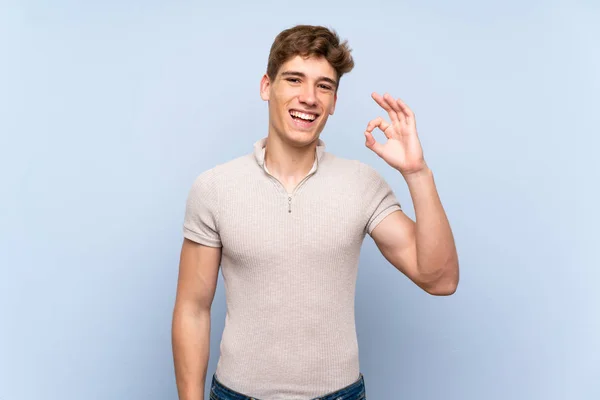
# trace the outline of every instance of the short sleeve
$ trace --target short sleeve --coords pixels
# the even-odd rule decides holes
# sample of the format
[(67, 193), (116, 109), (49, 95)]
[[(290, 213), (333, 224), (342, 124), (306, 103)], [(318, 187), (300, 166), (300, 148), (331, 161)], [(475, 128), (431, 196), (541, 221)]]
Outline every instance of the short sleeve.
[(218, 230), (218, 198), (217, 187), (213, 170), (209, 170), (197, 177), (190, 190), (187, 198), (186, 205), (183, 228), (183, 234), (185, 238), (200, 244), (212, 247), (221, 247), (221, 242)]
[(361, 175), (363, 180), (364, 196), (366, 202), (365, 209), (367, 213), (366, 218), (367, 222), (365, 228), (366, 232), (370, 235), (377, 225), (386, 217), (394, 211), (398, 211), (402, 209), (393, 191), (390, 186), (379, 173), (379, 172), (369, 165), (362, 164), (362, 171)]

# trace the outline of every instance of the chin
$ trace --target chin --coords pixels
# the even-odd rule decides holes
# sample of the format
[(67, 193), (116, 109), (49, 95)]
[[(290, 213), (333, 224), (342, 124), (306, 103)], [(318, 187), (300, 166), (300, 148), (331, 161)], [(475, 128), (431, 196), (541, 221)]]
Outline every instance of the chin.
[(319, 139), (320, 132), (316, 131), (311, 132), (309, 131), (300, 131), (293, 130), (285, 132), (285, 136), (284, 140), (295, 147), (302, 147), (307, 146), (311, 144), (315, 141)]

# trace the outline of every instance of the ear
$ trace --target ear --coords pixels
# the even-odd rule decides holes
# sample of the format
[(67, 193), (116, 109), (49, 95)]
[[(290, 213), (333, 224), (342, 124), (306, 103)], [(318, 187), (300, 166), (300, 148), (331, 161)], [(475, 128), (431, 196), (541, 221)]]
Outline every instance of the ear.
[(334, 100), (331, 106), (331, 108), (329, 114), (332, 115), (334, 114), (336, 104), (337, 100), (337, 91), (334, 95)]
[(263, 101), (268, 101), (269, 99), (271, 83), (269, 78), (267, 74), (265, 73), (262, 78), (260, 84), (260, 95)]

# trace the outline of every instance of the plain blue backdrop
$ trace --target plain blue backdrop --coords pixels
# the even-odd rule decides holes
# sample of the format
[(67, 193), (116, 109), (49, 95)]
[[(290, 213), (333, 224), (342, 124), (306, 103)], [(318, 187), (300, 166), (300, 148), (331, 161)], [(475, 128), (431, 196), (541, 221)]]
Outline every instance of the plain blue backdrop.
[[(186, 195), (195, 177), (208, 168), (247, 153), (267, 129), (267, 104), (259, 99), (259, 84), (273, 39), (281, 30), (299, 23), (321, 24), (334, 28), (352, 46), (356, 69), (342, 78), (337, 109), (321, 136), (331, 153), (370, 163), (389, 181), (409, 216), (415, 216), (404, 179), (363, 145), (366, 122), (384, 113), (369, 96), (373, 90), (403, 98), (415, 112), (421, 141), (455, 236), (461, 263), (461, 280), (457, 293), (449, 298), (428, 296), (386, 262), (368, 236), (363, 247), (356, 294), (356, 313), (361, 362), (369, 399), (490, 399), (591, 400), (600, 398), (600, 307), (598, 245), (600, 82), (600, 4), (596, 1), (368, 1), (294, 2), (116, 1), (88, 2), (1, 1), (0, 16), (0, 400), (176, 399), (170, 334)], [(226, 307), (221, 276), (213, 307), (209, 380), (216, 366)]]

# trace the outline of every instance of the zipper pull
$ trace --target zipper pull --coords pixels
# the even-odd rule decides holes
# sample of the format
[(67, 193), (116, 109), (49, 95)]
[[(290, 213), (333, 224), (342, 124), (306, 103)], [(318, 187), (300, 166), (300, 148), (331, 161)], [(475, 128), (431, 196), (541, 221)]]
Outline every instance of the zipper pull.
[(290, 197), (288, 197), (288, 213), (291, 213), (291, 202), (292, 198)]

